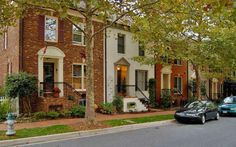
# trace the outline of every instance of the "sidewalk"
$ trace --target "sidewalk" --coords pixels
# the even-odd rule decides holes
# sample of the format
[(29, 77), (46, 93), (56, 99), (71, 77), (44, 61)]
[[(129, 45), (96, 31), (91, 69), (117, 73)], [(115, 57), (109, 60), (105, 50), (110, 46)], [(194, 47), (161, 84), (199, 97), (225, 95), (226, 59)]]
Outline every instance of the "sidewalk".
[[(26, 128), (34, 128), (51, 126), (56, 125), (72, 125), (83, 122), (86, 119), (80, 118), (74, 118), (72, 119), (65, 119), (49, 120), (37, 122), (25, 123), (17, 123), (15, 126), (15, 128), (16, 130)], [(151, 112), (140, 113), (126, 114), (107, 115), (105, 115), (98, 113), (96, 115), (96, 120), (99, 121), (109, 120), (118, 119), (136, 118), (139, 117), (152, 116), (161, 115), (174, 114), (175, 111), (169, 110), (171, 111), (167, 111), (156, 109)], [(0, 130), (6, 130), (6, 126), (4, 123), (0, 123)]]

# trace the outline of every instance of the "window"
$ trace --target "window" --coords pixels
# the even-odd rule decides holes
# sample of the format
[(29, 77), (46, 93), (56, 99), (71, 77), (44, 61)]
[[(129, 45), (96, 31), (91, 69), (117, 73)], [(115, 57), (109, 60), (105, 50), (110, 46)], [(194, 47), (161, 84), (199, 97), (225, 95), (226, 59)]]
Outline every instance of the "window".
[(45, 41), (53, 42), (57, 42), (58, 40), (58, 19), (54, 17), (46, 16), (45, 19)]
[(3, 35), (3, 49), (7, 49), (8, 47), (8, 31), (5, 31)]
[[(73, 34), (72, 39), (73, 44), (84, 45), (85, 45), (85, 37), (83, 32), (82, 34), (82, 31), (75, 26), (73, 24), (72, 28), (73, 26), (72, 31), (72, 36)], [(83, 31), (84, 29), (84, 25), (80, 24), (79, 26)]]
[(139, 56), (145, 56), (144, 45), (141, 43), (139, 43)]
[(72, 76), (73, 78), (73, 84), (72, 84), (75, 89), (80, 90), (86, 90), (86, 65), (82, 64), (73, 64), (73, 72), (72, 70), (73, 74)]
[(142, 70), (136, 70), (135, 73), (136, 74), (135, 79), (136, 79), (135, 82), (136, 80), (136, 85), (139, 89), (143, 91), (147, 91), (148, 86), (147, 88), (148, 71)]
[(182, 64), (181, 60), (177, 59), (175, 59), (174, 62), (175, 65), (181, 65)]
[(124, 55), (125, 51), (125, 35), (121, 34), (118, 34), (118, 53), (123, 53)]
[(178, 94), (181, 93), (182, 93), (182, 78), (180, 77), (175, 77), (174, 80), (174, 93)]

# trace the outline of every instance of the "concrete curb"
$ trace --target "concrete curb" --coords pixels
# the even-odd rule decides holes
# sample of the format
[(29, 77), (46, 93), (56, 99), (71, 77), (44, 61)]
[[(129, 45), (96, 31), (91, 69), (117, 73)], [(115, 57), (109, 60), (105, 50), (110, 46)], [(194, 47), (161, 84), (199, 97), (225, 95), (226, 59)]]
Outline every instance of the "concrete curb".
[(128, 125), (121, 126), (108, 128), (91, 130), (74, 132), (59, 134), (43, 136), (32, 137), (28, 138), (18, 139), (10, 140), (0, 141), (0, 147), (22, 146), (26, 146), (30, 144), (38, 144), (42, 143), (59, 141), (68, 140), (79, 138), (91, 137), (92, 136), (108, 134), (122, 132), (135, 130), (139, 129), (152, 127), (163, 126), (169, 124), (175, 120), (165, 120), (167, 121), (162, 121), (145, 123)]

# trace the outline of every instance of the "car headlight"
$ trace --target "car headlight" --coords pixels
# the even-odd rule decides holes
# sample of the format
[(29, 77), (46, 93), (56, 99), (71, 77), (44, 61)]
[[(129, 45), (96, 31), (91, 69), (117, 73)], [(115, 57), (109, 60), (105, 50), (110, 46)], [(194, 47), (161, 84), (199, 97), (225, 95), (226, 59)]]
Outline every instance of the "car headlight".
[(232, 108), (229, 110), (236, 110), (236, 107)]

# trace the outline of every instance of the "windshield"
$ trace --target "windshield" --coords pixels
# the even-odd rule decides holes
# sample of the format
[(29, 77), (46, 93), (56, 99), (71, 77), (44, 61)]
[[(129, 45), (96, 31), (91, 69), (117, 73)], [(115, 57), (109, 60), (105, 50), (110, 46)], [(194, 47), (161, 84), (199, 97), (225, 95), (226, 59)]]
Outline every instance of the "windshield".
[(204, 104), (205, 103), (203, 103), (200, 101), (197, 101), (193, 102), (189, 104), (186, 105), (185, 108), (191, 108), (189, 109), (194, 108), (198, 108), (196, 109), (201, 108), (202, 108)]
[(229, 104), (236, 103), (236, 97), (228, 97), (224, 99), (224, 103), (227, 104)]

